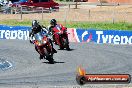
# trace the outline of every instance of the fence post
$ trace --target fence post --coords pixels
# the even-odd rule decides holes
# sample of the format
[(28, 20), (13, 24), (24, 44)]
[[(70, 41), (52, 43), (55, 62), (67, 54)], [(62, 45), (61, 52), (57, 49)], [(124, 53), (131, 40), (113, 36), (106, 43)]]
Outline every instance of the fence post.
[(21, 21), (22, 19), (22, 5), (21, 7)]
[(70, 2), (69, 4), (69, 10), (70, 8)]
[(89, 20), (91, 16), (91, 10), (89, 8)]
[(112, 21), (113, 25), (115, 23), (115, 19), (114, 15), (115, 17), (115, 12), (113, 10), (113, 16)]
[(78, 4), (76, 0), (75, 9), (77, 9), (77, 4)]
[(116, 4), (114, 3), (113, 15), (112, 22), (114, 25), (115, 21), (115, 14)]
[(11, 14), (13, 14), (13, 7), (11, 7)]
[(42, 6), (42, 21), (43, 19), (43, 10), (44, 10)]
[(98, 0), (99, 4), (100, 2), (100, 7), (102, 7), (102, 0)]
[(70, 9), (68, 5), (68, 10), (66, 7), (65, 12), (64, 23), (66, 27), (67, 15)]

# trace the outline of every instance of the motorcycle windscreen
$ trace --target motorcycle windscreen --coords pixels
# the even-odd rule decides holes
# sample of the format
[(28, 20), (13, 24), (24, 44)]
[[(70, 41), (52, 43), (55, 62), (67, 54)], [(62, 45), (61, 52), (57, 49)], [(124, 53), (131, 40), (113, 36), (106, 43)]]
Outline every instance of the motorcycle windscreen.
[(62, 27), (60, 25), (56, 25), (56, 28), (60, 31)]
[(34, 35), (35, 40), (42, 41), (43, 37), (41, 33), (40, 32)]

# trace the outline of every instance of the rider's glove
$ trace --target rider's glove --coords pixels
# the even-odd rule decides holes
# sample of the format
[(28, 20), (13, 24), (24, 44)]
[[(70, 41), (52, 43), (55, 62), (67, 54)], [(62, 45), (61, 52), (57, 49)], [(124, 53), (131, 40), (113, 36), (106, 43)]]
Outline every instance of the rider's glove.
[(33, 38), (31, 37), (29, 37), (30, 43), (33, 44)]
[(30, 40), (30, 43), (33, 44), (33, 41)]

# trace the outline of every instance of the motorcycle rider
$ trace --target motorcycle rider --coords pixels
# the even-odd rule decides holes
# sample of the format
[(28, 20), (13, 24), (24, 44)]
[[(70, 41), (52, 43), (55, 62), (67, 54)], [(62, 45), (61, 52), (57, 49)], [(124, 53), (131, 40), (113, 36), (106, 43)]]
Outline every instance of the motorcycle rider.
[(51, 19), (50, 22), (50, 26), (49, 24), (48, 29), (49, 33), (53, 34), (53, 30), (52, 29), (57, 25), (57, 21), (55, 19)]
[(57, 24), (57, 23), (56, 19), (51, 19), (50, 22), (50, 26), (49, 24), (48, 29), (49, 33), (53, 34), (53, 28), (57, 26), (55, 25), (59, 25), (61, 27), (65, 27), (61, 24)]
[[(51, 19), (50, 22), (50, 26), (48, 26), (48, 34), (53, 36), (54, 32), (53, 33), (53, 28), (57, 27), (64, 28), (68, 29), (61, 24), (57, 24), (57, 23), (56, 19)], [(54, 37), (52, 37), (52, 41), (56, 44), (55, 39), (54, 41)], [(68, 39), (68, 38), (67, 37), (67, 39)], [(70, 51), (70, 48), (69, 49)]]
[[(38, 21), (37, 20), (33, 20), (32, 23), (32, 29), (30, 33), (29, 32), (30, 43), (33, 43), (33, 38), (35, 33), (36, 34), (39, 32), (43, 32), (44, 30), (45, 33), (49, 33), (48, 32), (46, 29), (46, 27), (40, 26)], [(43, 57), (39, 52), (37, 48), (37, 46), (35, 46), (35, 50), (40, 54), (40, 58), (39, 56), (40, 60), (44, 58)], [(53, 47), (52, 41), (50, 39), (49, 42), (51, 43), (53, 50), (52, 48), (53, 52), (53, 53), (57, 53), (57, 52)]]

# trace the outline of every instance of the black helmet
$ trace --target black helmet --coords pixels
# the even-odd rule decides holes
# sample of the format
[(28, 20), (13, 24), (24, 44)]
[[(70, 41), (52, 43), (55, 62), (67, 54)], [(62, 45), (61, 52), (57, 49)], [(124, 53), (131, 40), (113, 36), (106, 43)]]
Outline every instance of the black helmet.
[(53, 18), (50, 22), (50, 24), (55, 26), (57, 23), (58, 22), (54, 19)]
[(37, 20), (33, 20), (32, 23), (32, 28), (35, 28), (39, 26), (39, 22)]

